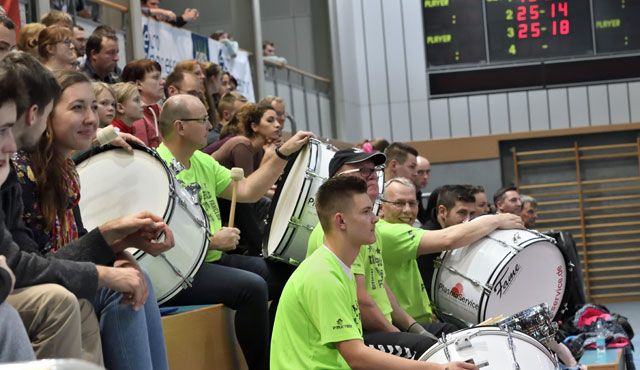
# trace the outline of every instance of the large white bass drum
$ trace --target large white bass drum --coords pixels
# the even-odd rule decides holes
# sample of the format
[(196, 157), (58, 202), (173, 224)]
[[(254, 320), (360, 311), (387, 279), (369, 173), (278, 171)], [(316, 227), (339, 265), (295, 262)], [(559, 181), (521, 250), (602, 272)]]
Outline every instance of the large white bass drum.
[(278, 184), (278, 188), (272, 202), (268, 220), (268, 225), (263, 244), (263, 256), (293, 265), (297, 265), (303, 261), (306, 256), (308, 240), (312, 230), (318, 223), (318, 218), (315, 207), (315, 196), (318, 189), (329, 176), (329, 163), (337, 150), (330, 144), (311, 138), (306, 146), (285, 167), (284, 174)]
[(562, 305), (566, 286), (567, 266), (563, 254), (555, 244), (555, 240), (537, 232), (528, 230), (498, 230), (466, 247), (444, 252), (436, 261), (432, 288), (434, 304), (439, 317), (444, 320), (462, 327), (468, 327), (496, 316), (509, 316), (536, 305), (546, 303), (553, 318)]
[(87, 152), (77, 160), (77, 170), (79, 174), (81, 186), (80, 208), (84, 225), (89, 229), (99, 226), (108, 221), (142, 211), (148, 211), (162, 217), (173, 233), (176, 245), (156, 258), (136, 248), (128, 248), (140, 265), (149, 275), (159, 304), (166, 302), (182, 290), (191, 286), (192, 279), (204, 260), (209, 243), (209, 224), (199, 203), (197, 194), (184, 189), (168, 167), (155, 151), (144, 147), (134, 146), (133, 154), (108, 146)]
[(557, 359), (539, 342), (527, 335), (519, 332), (503, 330), (496, 327), (478, 327), (463, 330), (448, 334), (446, 338), (433, 346), (423, 354), (419, 360), (435, 363), (443, 364), (454, 361), (470, 362), (483, 369), (500, 370), (555, 370), (557, 366)]

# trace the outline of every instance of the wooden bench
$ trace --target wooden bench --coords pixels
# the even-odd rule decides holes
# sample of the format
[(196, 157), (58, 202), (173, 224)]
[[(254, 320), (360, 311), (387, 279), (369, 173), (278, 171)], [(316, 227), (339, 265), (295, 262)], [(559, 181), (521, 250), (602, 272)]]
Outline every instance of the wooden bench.
[(580, 360), (581, 365), (586, 365), (588, 370), (626, 370), (626, 365), (623, 350), (621, 349), (608, 349), (604, 352), (599, 352), (595, 350), (586, 350)]
[(170, 369), (175, 370), (201, 370), (216, 369), (225, 370), (248, 369), (237, 341), (234, 330), (234, 320), (235, 312), (221, 304), (216, 305), (182, 308), (177, 313), (162, 317), (162, 322), (167, 349)]

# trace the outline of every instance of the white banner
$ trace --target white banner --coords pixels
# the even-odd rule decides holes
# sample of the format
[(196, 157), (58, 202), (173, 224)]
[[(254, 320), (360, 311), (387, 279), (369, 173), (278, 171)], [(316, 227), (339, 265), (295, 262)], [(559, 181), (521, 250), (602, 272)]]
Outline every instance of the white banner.
[(221, 43), (213, 39), (209, 39), (209, 55), (211, 60), (220, 65), (223, 70), (228, 72), (238, 81), (237, 91), (244, 96), (251, 102), (255, 102), (254, 92), (252, 80), (251, 69), (248, 57), (248, 52), (239, 49), (235, 58), (232, 58), (228, 53), (227, 48), (224, 48)]

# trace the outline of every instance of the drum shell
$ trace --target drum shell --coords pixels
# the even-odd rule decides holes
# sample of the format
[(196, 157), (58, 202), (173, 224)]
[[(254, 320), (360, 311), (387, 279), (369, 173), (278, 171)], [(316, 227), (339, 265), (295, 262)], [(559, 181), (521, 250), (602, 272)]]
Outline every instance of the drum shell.
[(562, 254), (550, 239), (538, 233), (525, 230), (497, 230), (467, 247), (444, 252), (441, 256), (435, 270), (432, 290), (434, 294), (433, 301), (444, 320), (466, 327), (500, 315), (508, 316), (541, 303), (547, 303), (553, 316), (561, 306), (566, 284), (566, 263)]
[[(466, 361), (471, 359), (477, 364), (483, 361), (487, 361), (490, 369), (501, 370), (510, 370), (514, 369), (512, 352), (508, 343), (509, 337), (508, 333), (495, 327), (479, 327), (461, 330), (447, 335), (446, 342), (437, 343), (424, 353), (419, 360), (442, 364), (452, 361)], [(513, 341), (513, 352), (521, 370), (556, 370), (556, 361), (549, 351), (541, 344), (524, 333), (516, 332), (511, 332), (511, 337)], [(455, 345), (456, 340), (462, 341), (465, 337), (469, 337), (470, 346), (464, 348)], [(449, 353), (450, 359), (447, 359), (445, 347)]]
[[(78, 160), (77, 168), (81, 185), (81, 193), (80, 208), (84, 225), (89, 229), (100, 226), (108, 221), (142, 211), (149, 211), (162, 217), (173, 233), (175, 241), (175, 247), (163, 253), (167, 260), (185, 277), (193, 277), (204, 260), (208, 246), (208, 222), (201, 207), (193, 202), (161, 158), (151, 149), (135, 146), (133, 154), (109, 147), (98, 149), (86, 154)], [(149, 276), (159, 303), (164, 303), (180, 291), (183, 287), (184, 280), (174, 272), (171, 266), (161, 257), (154, 257), (134, 248), (128, 248)]]

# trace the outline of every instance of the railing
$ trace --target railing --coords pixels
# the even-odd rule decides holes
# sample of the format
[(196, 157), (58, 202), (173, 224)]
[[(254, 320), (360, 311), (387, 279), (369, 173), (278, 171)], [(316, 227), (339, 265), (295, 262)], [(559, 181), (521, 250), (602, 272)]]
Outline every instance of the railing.
[(335, 137), (336, 130), (333, 118), (333, 108), (330, 95), (331, 81), (325, 78), (286, 64), (282, 65), (265, 60), (265, 86), (266, 94), (280, 96), (285, 100), (288, 117), (284, 129), (288, 131), (309, 130), (321, 137)]

